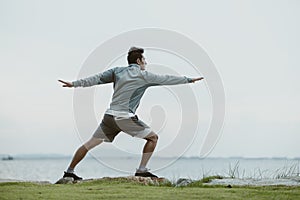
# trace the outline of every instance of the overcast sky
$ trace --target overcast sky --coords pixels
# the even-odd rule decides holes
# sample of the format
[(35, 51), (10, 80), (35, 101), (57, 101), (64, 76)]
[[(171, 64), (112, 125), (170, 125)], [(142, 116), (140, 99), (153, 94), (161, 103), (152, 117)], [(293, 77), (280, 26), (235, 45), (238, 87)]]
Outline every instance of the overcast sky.
[[(276, 156), (299, 157), (300, 147), (300, 92), (300, 63), (299, 59), (300, 47), (300, 2), (296, 0), (210, 1), (160, 1), (156, 0), (146, 1), (129, 0), (125, 1), (78, 1), (0, 0), (0, 65), (1, 69), (0, 140), (0, 154), (39, 154), (54, 153), (71, 155), (82, 142), (79, 138), (74, 120), (73, 101), (73, 89), (62, 88), (56, 79), (75, 80), (85, 60), (93, 50), (106, 41), (124, 32), (149, 27), (173, 30), (188, 37), (200, 45), (213, 61), (222, 78), (226, 96), (226, 116), (222, 135), (209, 156), (222, 156), (269, 157)], [(211, 107), (207, 90), (203, 82), (192, 86), (193, 91), (199, 90), (199, 115), (201, 119), (199, 135), (185, 155), (190, 156), (197, 156), (203, 141), (203, 134), (208, 126), (211, 115)], [(158, 97), (162, 96), (166, 88), (150, 90), (143, 99), (139, 112), (145, 122), (150, 123), (152, 118), (148, 107), (159, 104)], [(95, 97), (95, 109), (98, 114), (97, 119), (100, 120), (109, 102), (112, 89), (112, 85), (102, 87), (98, 85)], [(113, 145), (106, 144), (101, 147), (96, 147), (99, 151), (120, 145), (123, 149), (137, 141), (136, 150), (128, 149), (126, 150), (140, 152), (142, 142), (122, 134)], [(158, 63), (163, 65), (164, 55), (149, 51), (146, 55), (148, 63)], [(162, 137), (158, 150), (169, 144), (167, 137)], [(160, 107), (167, 107), (168, 93), (161, 102)], [(125, 57), (121, 58), (116, 63), (126, 65)], [(159, 114), (159, 108), (154, 106), (153, 110)], [(189, 76), (198, 75), (187, 71)], [(172, 117), (168, 123), (172, 123)], [(97, 127), (91, 127), (92, 131)]]

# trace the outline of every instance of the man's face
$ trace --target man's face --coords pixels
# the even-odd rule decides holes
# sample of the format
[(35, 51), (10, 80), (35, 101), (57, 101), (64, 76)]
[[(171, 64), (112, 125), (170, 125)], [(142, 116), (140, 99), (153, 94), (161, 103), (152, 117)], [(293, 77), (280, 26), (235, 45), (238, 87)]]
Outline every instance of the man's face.
[(145, 68), (147, 64), (146, 60), (145, 59), (143, 55), (142, 59), (137, 59), (137, 63), (140, 67), (141, 70), (145, 70)]

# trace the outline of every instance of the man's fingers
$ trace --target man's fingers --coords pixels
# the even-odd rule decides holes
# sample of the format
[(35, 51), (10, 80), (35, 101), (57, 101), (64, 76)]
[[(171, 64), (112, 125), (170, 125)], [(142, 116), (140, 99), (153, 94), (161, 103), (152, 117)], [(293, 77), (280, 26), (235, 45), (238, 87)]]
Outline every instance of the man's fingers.
[(62, 83), (63, 83), (62, 87), (73, 87), (73, 84), (72, 83), (61, 80), (57, 80)]
[(193, 81), (194, 82), (204, 79), (204, 77), (199, 77), (201, 78), (194, 78)]
[(62, 80), (57, 80), (62, 83), (66, 84), (68, 83)]

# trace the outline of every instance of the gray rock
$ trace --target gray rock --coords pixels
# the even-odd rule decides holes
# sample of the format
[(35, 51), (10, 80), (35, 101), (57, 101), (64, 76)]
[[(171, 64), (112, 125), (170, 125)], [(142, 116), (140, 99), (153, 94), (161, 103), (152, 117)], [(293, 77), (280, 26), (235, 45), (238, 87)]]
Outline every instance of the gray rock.
[(295, 177), (290, 177), (290, 179), (296, 182), (300, 182), (300, 176), (293, 176)]
[(229, 185), (234, 186), (238, 185), (239, 186), (272, 186), (276, 185), (295, 186), (299, 186), (300, 184), (297, 180), (291, 179), (254, 179), (248, 178), (240, 179), (234, 178), (236, 179), (229, 178), (225, 178), (223, 179), (214, 179), (210, 182), (209, 183), (205, 183), (205, 185)]
[(184, 178), (181, 178), (177, 180), (175, 187), (179, 187), (186, 186), (194, 182), (193, 180)]
[(71, 177), (64, 177), (66, 178), (62, 178), (58, 180), (55, 184), (71, 184), (75, 183), (74, 179)]

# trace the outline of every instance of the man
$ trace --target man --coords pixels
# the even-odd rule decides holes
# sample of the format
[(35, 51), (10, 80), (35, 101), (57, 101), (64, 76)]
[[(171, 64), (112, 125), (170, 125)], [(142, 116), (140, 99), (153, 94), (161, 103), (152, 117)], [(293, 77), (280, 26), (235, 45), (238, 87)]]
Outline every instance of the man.
[(199, 78), (192, 78), (164, 75), (158, 75), (145, 71), (146, 64), (147, 64), (143, 55), (144, 51), (142, 48), (130, 47), (127, 58), (129, 66), (125, 67), (116, 67), (90, 77), (71, 82), (59, 80), (63, 85), (63, 87), (88, 87), (99, 84), (113, 83), (114, 91), (111, 104), (105, 113), (102, 121), (94, 133), (91, 139), (81, 146), (76, 152), (66, 172), (64, 172), (64, 177), (71, 177), (75, 180), (81, 180), (82, 178), (77, 176), (74, 172), (74, 169), (79, 162), (83, 159), (88, 151), (103, 142), (112, 142), (118, 133), (122, 131), (134, 137), (142, 138), (146, 140), (146, 144), (144, 145), (143, 152), (139, 168), (136, 171), (135, 176), (152, 177), (158, 177), (147, 170), (146, 166), (156, 146), (158, 138), (157, 134), (151, 130), (151, 128), (139, 119), (135, 113), (139, 105), (141, 99), (146, 89), (151, 86), (168, 85), (182, 84), (195, 82), (203, 79), (203, 77)]

